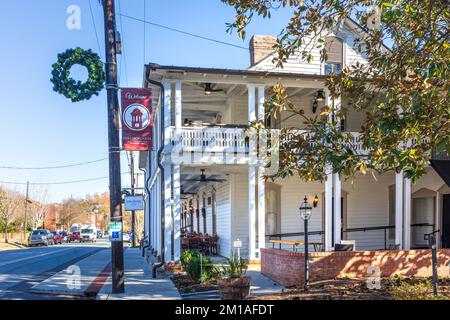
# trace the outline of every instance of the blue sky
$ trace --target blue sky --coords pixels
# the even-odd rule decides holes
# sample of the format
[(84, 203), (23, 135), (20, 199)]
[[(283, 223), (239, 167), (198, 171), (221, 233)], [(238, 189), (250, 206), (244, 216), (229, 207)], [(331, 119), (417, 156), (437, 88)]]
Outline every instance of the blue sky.
[[(18, 0), (12, 1), (0, 0), (0, 32), (3, 45), (0, 51), (0, 88), (1, 92), (0, 143), (0, 166), (38, 167), (71, 164), (99, 159), (107, 157), (106, 91), (88, 101), (73, 103), (52, 91), (50, 80), (51, 65), (55, 62), (58, 53), (77, 46), (99, 52), (89, 6), (89, 0)], [(119, 56), (121, 86), (138, 87), (142, 86), (143, 64), (150, 62), (172, 65), (233, 68), (247, 68), (249, 63), (249, 55), (247, 51), (183, 35), (153, 26), (146, 25), (146, 36), (144, 42), (144, 24), (125, 18), (118, 17), (118, 31), (122, 30), (122, 39), (124, 46), (124, 55)], [(234, 10), (218, 0), (146, 0), (146, 20), (208, 37), (245, 46), (253, 34), (278, 34), (289, 18), (287, 12), (279, 12), (270, 20), (256, 19), (248, 30), (248, 38), (243, 42), (235, 34), (227, 35), (225, 23), (233, 20)], [(24, 182), (28, 181), (41, 183), (89, 179), (108, 175), (108, 161), (102, 161), (91, 165), (54, 170), (14, 170), (0, 169), (0, 181)], [(47, 201), (59, 201), (70, 196), (83, 197), (88, 193), (108, 191), (108, 179), (91, 182), (46, 187), (49, 195)], [(144, 0), (120, 0), (121, 13), (143, 19), (144, 15)], [(101, 46), (100, 58), (104, 59), (103, 21), (102, 9), (97, 0), (90, 0)], [(81, 9), (81, 30), (66, 29), (67, 8), (71, 5), (78, 5)], [(24, 185), (4, 184), (9, 188), (24, 192)], [(121, 157), (123, 172), (127, 171), (127, 159), (125, 155)], [(124, 174), (122, 186), (128, 186), (129, 176)], [(38, 196), (40, 187), (34, 186), (32, 191)], [(119, 1), (115, 0), (117, 11)]]

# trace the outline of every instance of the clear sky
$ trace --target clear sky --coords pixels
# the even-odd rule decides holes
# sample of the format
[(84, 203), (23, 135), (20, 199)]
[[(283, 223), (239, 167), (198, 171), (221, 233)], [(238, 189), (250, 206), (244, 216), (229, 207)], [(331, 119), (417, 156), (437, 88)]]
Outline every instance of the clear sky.
[[(0, 90), (1, 94), (0, 139), (0, 166), (29, 167), (57, 166), (107, 158), (106, 91), (88, 101), (75, 103), (52, 91), (50, 80), (51, 66), (55, 61), (58, 53), (77, 46), (97, 52), (104, 61), (103, 13), (98, 0), (90, 0), (100, 45), (99, 49), (88, 0), (18, 0), (12, 1), (0, 0), (0, 32), (2, 43), (0, 54)], [(142, 87), (144, 63), (153, 62), (162, 64), (201, 67), (246, 68), (249, 64), (249, 55), (246, 50), (202, 40), (156, 27), (147, 24), (144, 39), (144, 24), (118, 15), (118, 30), (122, 32), (124, 54), (119, 56), (120, 82), (121, 87)], [(207, 37), (247, 47), (252, 34), (278, 34), (289, 19), (287, 11), (279, 12), (270, 20), (257, 19), (248, 30), (248, 37), (243, 41), (237, 38), (236, 34), (227, 35), (225, 23), (233, 20), (234, 10), (218, 0), (147, 0), (145, 17), (149, 21)], [(53, 170), (18, 170), (0, 169), (0, 181), (45, 183), (87, 179), (108, 176), (108, 161), (101, 161), (89, 165)], [(48, 194), (47, 201), (60, 201), (70, 196), (83, 197), (88, 193), (108, 191), (108, 179), (82, 183), (46, 186)], [(144, 0), (116, 0), (116, 9), (120, 13), (144, 19)], [(78, 5), (81, 9), (81, 30), (70, 30), (65, 26), (69, 15), (65, 12), (70, 5)], [(24, 192), (24, 185), (3, 184), (9, 188)], [(127, 157), (122, 155), (122, 171), (127, 172)], [(129, 186), (129, 175), (122, 175), (122, 186)], [(32, 191), (37, 195), (41, 187), (34, 186)]]

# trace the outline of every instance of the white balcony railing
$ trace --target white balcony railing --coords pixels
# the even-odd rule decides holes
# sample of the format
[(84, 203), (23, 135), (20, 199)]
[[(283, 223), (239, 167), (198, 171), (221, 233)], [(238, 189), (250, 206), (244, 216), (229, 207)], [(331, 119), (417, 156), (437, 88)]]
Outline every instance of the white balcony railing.
[(210, 127), (183, 127), (178, 137), (175, 129), (173, 126), (170, 132), (171, 142), (173, 147), (177, 147), (179, 151), (183, 152), (210, 153), (235, 153), (244, 154), (249, 151), (246, 142), (245, 128), (232, 128)]
[[(182, 127), (177, 135), (175, 127), (170, 127), (171, 152), (186, 155), (192, 153), (202, 154), (209, 153), (219, 156), (225, 154), (233, 154), (241, 157), (248, 157), (249, 151), (249, 138), (247, 135), (245, 127), (234, 128), (214, 127)], [(367, 154), (367, 150), (363, 149), (363, 144), (359, 133), (353, 132), (348, 132), (350, 139), (345, 143), (352, 147), (357, 154)], [(313, 134), (306, 131), (293, 132), (294, 135), (303, 134), (306, 140)], [(314, 141), (309, 142), (314, 146)]]

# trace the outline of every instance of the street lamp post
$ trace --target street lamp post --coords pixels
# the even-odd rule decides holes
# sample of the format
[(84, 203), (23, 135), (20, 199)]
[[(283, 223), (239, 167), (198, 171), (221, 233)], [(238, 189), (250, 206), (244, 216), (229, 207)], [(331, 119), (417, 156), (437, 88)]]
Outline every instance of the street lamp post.
[(309, 273), (309, 264), (308, 257), (309, 259), (308, 246), (309, 246), (308, 239), (308, 220), (310, 219), (312, 212), (312, 208), (309, 204), (306, 196), (305, 195), (304, 201), (301, 205), (299, 209), (300, 211), (300, 216), (301, 218), (304, 222), (304, 258), (304, 291), (308, 291)]

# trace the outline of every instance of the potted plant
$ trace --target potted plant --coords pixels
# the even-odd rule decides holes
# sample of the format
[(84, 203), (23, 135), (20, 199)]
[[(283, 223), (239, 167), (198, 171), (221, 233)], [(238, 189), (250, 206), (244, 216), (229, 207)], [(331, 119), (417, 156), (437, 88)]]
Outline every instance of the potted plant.
[(228, 265), (222, 266), (221, 279), (218, 280), (218, 284), (220, 295), (222, 300), (239, 300), (248, 297), (250, 292), (251, 278), (244, 275), (247, 269), (248, 264), (247, 260), (239, 257), (233, 252), (228, 260)]

